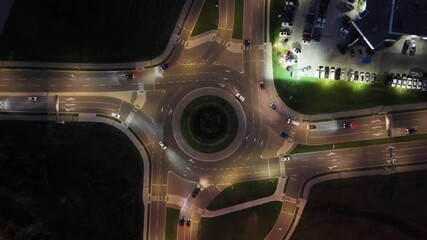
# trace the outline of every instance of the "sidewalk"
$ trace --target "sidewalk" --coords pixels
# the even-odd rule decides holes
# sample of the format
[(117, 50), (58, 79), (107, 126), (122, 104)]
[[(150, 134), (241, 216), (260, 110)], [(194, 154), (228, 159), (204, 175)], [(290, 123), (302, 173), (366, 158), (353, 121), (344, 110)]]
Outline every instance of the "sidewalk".
[(238, 211), (249, 208), (255, 206), (264, 204), (269, 202), (276, 201), (283, 201), (284, 196), (283, 191), (286, 182), (286, 178), (279, 178), (276, 190), (274, 194), (267, 197), (243, 203), (229, 207), (218, 210), (213, 211), (205, 210), (203, 214), (202, 213), (202, 217), (209, 217), (207, 218), (215, 217), (227, 214), (233, 212)]

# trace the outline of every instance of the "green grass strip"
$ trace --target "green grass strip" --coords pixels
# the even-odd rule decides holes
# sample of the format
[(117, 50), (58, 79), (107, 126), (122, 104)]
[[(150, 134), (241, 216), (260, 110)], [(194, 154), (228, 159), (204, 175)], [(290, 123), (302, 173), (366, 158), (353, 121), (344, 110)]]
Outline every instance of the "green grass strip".
[(427, 134), (416, 134), (414, 135), (403, 136), (397, 137), (387, 138), (368, 140), (348, 142), (332, 144), (316, 145), (304, 145), (298, 144), (296, 147), (291, 153), (292, 154), (311, 152), (330, 150), (333, 150), (335, 144), (335, 149), (340, 149), (356, 147), (360, 147), (372, 145), (389, 144), (401, 142), (415, 141), (422, 140), (427, 140)]
[(216, 30), (218, 26), (219, 16), (218, 0), (206, 0), (203, 7), (195, 26), (192, 32), (191, 36), (195, 36), (208, 31), (212, 30)]
[(173, 240), (177, 239), (177, 225), (179, 217), (180, 210), (172, 208), (167, 208), (166, 211), (166, 216), (165, 235), (165, 239), (168, 240)]
[(235, 7), (234, 24), (232, 36), (232, 38), (237, 39), (242, 39), (243, 32), (243, 18), (244, 4), (244, 0), (235, 0)]
[(212, 218), (202, 218), (199, 227), (197, 239), (209, 240), (226, 239), (264, 240), (278, 219), (283, 203), (278, 201), (274, 201), (268, 203), (256, 206), (238, 211)]
[(212, 211), (236, 205), (242, 203), (265, 197), (272, 195), (275, 191), (277, 186), (278, 180), (277, 178), (272, 178), (270, 179), (266, 179), (250, 181), (241, 182), (230, 186), (225, 189), (218, 194), (211, 202), (207, 208), (208, 210)]

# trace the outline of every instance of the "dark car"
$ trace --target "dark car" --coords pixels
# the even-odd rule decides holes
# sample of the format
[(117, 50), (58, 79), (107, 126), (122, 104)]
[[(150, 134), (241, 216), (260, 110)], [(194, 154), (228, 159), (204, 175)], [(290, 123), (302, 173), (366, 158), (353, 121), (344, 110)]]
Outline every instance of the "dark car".
[(189, 218), (187, 218), (186, 225), (188, 227), (192, 226), (191, 225), (191, 219)]
[(341, 44), (338, 44), (337, 47), (341, 54), (345, 54), (346, 52), (345, 46), (344, 48)]
[(160, 67), (161, 71), (166, 71), (164, 70), (168, 69), (169, 65), (167, 64), (165, 64)]
[(360, 47), (360, 49), (358, 49), (358, 52), (361, 57), (363, 57), (363, 51)]
[(343, 126), (343, 128), (351, 128), (352, 126), (352, 124), (350, 123), (344, 123)]
[(416, 132), (416, 129), (414, 128), (406, 128), (405, 131), (407, 134), (411, 134)]
[(307, 129), (316, 129), (316, 125), (307, 125)]
[(250, 39), (249, 38), (245, 38), (244, 43), (245, 46), (249, 46), (250, 44)]
[(133, 79), (134, 77), (134, 75), (132, 74), (126, 74), (125, 77), (125, 79)]
[(335, 72), (335, 80), (340, 80), (341, 76), (341, 68), (337, 68)]
[(200, 185), (196, 185), (196, 186), (192, 191), (192, 197), (195, 198), (201, 190), (201, 186)]
[(283, 138), (287, 138), (288, 137), (288, 133), (287, 135), (284, 131), (280, 131), (280, 136)]
[(277, 107), (274, 103), (270, 103), (270, 107), (274, 110), (278, 109), (277, 108)]
[(355, 56), (355, 52), (353, 48), (352, 49), (351, 47), (350, 52), (351, 57), (354, 57)]
[(179, 226), (182, 226), (180, 227), (184, 226), (185, 222), (185, 217), (181, 217), (179, 220)]
[(261, 90), (264, 90), (265, 89), (265, 85), (263, 81), (260, 81), (259, 84)]

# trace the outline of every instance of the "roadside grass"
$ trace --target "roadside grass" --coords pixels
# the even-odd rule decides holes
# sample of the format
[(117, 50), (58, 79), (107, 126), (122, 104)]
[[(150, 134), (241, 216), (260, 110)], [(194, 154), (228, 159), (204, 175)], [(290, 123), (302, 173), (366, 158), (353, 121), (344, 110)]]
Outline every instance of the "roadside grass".
[(309, 239), (332, 239), (353, 239), (367, 238), (372, 239), (424, 239), (427, 234), (425, 226), (425, 217), (427, 213), (425, 202), (427, 195), (427, 170), (403, 173), (398, 171), (393, 174), (350, 178), (328, 181), (317, 184), (311, 188), (306, 205), (299, 222), (291, 238), (292, 240)]
[(166, 218), (165, 235), (165, 239), (168, 240), (176, 240), (177, 238), (177, 228), (180, 210), (173, 208), (167, 208), (166, 211)]
[(206, 0), (203, 7), (198, 19), (193, 30), (191, 34), (191, 36), (196, 36), (202, 33), (212, 30), (216, 30), (218, 27), (219, 15), (218, 0)]
[(426, 102), (426, 93), (414, 90), (410, 90), (395, 88), (389, 88), (381, 84), (376, 84), (372, 85), (368, 84), (354, 82), (330, 80), (307, 77), (295, 77), (291, 78), (286, 70), (280, 67), (278, 63), (277, 54), (273, 51), (273, 71), (276, 90), (283, 101), (294, 110), (306, 114), (318, 114), (345, 111), (376, 107), (380, 105), (393, 105)]
[(359, 147), (374, 145), (389, 144), (403, 142), (425, 140), (427, 139), (427, 134), (415, 134), (413, 135), (403, 136), (397, 137), (378, 139), (349, 142), (332, 144), (316, 145), (304, 145), (298, 144), (295, 149), (290, 153), (292, 154), (320, 151), (331, 150), (335, 148), (336, 149)]
[(165, 49), (186, 0), (166, 1), (148, 1), (130, 0), (125, 3), (113, 0), (93, 0), (89, 1), (71, 0), (43, 1), (23, 0), (15, 0), (3, 32), (0, 37), (0, 60), (30, 61), (79, 62), (120, 62), (152, 59), (161, 54)]
[(243, 35), (243, 18), (244, 4), (244, 0), (235, 0), (235, 8), (234, 21), (234, 25), (233, 29), (232, 38), (237, 39), (241, 39), (243, 38), (242, 33)]
[(284, 3), (286, 2), (279, 0), (271, 0), (270, 3), (270, 42), (274, 45), (279, 39), (279, 34), (281, 27), (281, 21), (279, 17), (278, 16), (283, 13)]
[(211, 211), (220, 209), (246, 202), (265, 197), (272, 195), (275, 191), (277, 186), (278, 180), (277, 178), (273, 178), (269, 179), (264, 179), (260, 180), (248, 181), (237, 183), (228, 187), (219, 193), (210, 203), (207, 209)]
[(197, 239), (209, 240), (228, 239), (262, 240), (268, 235), (278, 218), (282, 207), (282, 202), (274, 201), (261, 205), (220, 216), (212, 218), (202, 218), (199, 227), (198, 235)]

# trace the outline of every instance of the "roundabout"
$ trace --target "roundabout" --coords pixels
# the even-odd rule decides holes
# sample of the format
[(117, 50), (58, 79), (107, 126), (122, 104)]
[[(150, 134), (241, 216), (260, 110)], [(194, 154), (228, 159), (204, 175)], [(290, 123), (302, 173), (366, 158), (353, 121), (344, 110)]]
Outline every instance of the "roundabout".
[(201, 161), (212, 162), (221, 160), (229, 156), (237, 150), (244, 138), (246, 130), (246, 117), (242, 107), (235, 97), (228, 92), (214, 87), (206, 87), (191, 92), (184, 96), (177, 105), (172, 118), (172, 126), (174, 138), (181, 149), (187, 154), (193, 158)]

